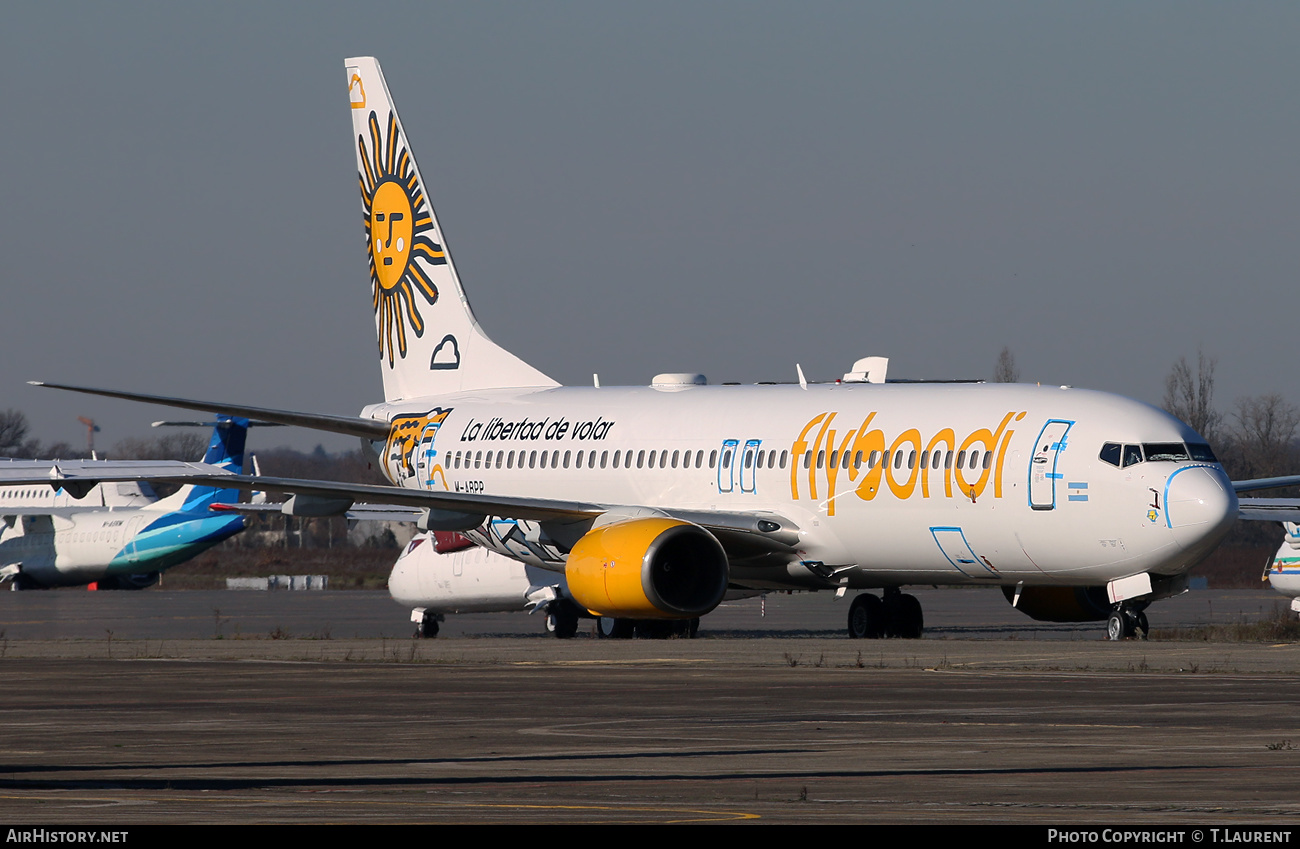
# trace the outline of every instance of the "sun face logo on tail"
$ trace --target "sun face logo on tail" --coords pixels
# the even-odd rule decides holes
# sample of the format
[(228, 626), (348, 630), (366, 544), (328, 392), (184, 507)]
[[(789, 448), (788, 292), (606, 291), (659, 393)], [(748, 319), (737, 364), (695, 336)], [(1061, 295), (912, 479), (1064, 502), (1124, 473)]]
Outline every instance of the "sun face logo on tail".
[(436, 302), (439, 292), (422, 265), (446, 265), (444, 248), (430, 237), (436, 235), (425, 192), (420, 184), (410, 152), (402, 140), (395, 115), (391, 111), (383, 128), (374, 110), (369, 114), (367, 135), (358, 135), (359, 181), (363, 201), (366, 235), (381, 359), (386, 359), (390, 368), (407, 354), (407, 332), (422, 336), (425, 329), (420, 300), (430, 305)]

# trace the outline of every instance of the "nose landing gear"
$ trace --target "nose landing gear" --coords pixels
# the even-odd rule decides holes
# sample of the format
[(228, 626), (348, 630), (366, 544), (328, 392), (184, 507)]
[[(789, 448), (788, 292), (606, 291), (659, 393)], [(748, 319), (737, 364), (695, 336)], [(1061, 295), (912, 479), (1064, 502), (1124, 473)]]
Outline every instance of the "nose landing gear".
[(1148, 620), (1143, 610), (1121, 603), (1114, 606), (1107, 622), (1107, 636), (1109, 640), (1116, 641), (1135, 638), (1145, 640), (1149, 630)]

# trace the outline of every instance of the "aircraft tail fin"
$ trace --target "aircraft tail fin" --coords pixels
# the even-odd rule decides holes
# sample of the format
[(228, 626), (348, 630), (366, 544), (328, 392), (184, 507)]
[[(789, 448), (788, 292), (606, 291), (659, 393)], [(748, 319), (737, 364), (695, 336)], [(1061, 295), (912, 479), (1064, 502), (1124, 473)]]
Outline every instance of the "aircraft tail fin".
[(346, 59), (349, 95), (379, 351), (386, 401), (489, 388), (551, 387), (559, 384), (493, 342), (480, 327), (473, 314), (428, 195), (427, 186), (416, 163), (378, 62), (372, 57)]
[[(201, 462), (219, 467), (236, 474), (243, 474), (245, 444), (249, 421), (243, 418), (219, 415), (213, 427), (211, 439)], [(203, 485), (185, 485), (177, 492), (156, 504), (188, 513), (207, 512), (212, 504), (232, 504), (238, 501), (239, 491)]]

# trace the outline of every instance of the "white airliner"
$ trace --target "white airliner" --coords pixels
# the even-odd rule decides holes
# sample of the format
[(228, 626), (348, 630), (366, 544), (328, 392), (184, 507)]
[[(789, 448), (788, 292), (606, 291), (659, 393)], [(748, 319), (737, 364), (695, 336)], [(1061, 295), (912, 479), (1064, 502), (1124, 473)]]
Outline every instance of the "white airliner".
[[(204, 485), (186, 485), (172, 495), (159, 500), (147, 483), (130, 480), (92, 484), (64, 479), (62, 471), (84, 465), (79, 461), (64, 463), (37, 461), (0, 461), (1, 481), (27, 473), (28, 484), (0, 486), (0, 582), (9, 581), (14, 590), (95, 584), (98, 589), (140, 589), (156, 584), (162, 571), (189, 559), (243, 529), (245, 521), (239, 516), (213, 514), (211, 506), (236, 501), (238, 490), (223, 490)], [(241, 473), (247, 421), (225, 418), (216, 423), (203, 463)], [(120, 475), (148, 476), (151, 462), (105, 461)], [(40, 483), (29, 482), (33, 471)]]
[(435, 637), (445, 613), (544, 611), (548, 629), (560, 637), (572, 637), (577, 630), (580, 611), (568, 600), (563, 575), (515, 560), (476, 546), (462, 535), (449, 532), (424, 532), (416, 535), (403, 550), (395, 564), (388, 582), (390, 594), (400, 604), (411, 608), (416, 637)]
[(564, 387), (490, 340), (473, 315), (378, 63), (367, 57), (345, 63), (384, 398), (352, 418), (67, 386), (103, 395), (250, 417), (356, 435), (395, 487), (178, 473), (177, 479), (289, 491), (324, 502), (370, 501), (424, 508), (424, 529), (459, 531), (484, 550), (561, 575), (582, 612), (622, 620), (690, 620), (712, 611), (729, 589), (864, 590), (850, 605), (851, 636), (920, 636), (924, 619), (917, 599), (900, 591), (910, 583), (1002, 586), (1015, 606), (1040, 619), (1105, 619), (1114, 639), (1145, 629), (1144, 607), (1153, 599), (1181, 590), (1185, 574), (1217, 545), (1238, 513), (1237, 492), (1259, 487), (1230, 481), (1202, 436), (1162, 410), (1115, 395), (1070, 387), (884, 382), (883, 361), (868, 357), (837, 382), (778, 385), (709, 385), (698, 375), (661, 375), (644, 387)]

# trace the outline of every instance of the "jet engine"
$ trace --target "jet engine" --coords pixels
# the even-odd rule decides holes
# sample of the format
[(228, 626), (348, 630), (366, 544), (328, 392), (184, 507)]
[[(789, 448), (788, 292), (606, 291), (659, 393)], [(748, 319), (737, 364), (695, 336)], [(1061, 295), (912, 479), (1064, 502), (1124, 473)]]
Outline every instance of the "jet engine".
[(1022, 588), (1018, 604), (1015, 598), (1015, 587), (1002, 586), (1004, 597), (1019, 610), (1034, 620), (1049, 622), (1080, 622), (1103, 621), (1110, 617), (1111, 607), (1105, 586), (1080, 587), (1058, 586), (1039, 586)]
[(691, 619), (708, 613), (722, 601), (728, 584), (728, 560), (718, 540), (703, 528), (680, 520), (658, 517), (630, 519), (595, 528), (579, 539), (568, 555), (565, 573), (570, 594), (581, 605), (597, 616), (639, 619)]

